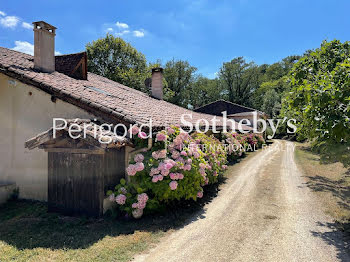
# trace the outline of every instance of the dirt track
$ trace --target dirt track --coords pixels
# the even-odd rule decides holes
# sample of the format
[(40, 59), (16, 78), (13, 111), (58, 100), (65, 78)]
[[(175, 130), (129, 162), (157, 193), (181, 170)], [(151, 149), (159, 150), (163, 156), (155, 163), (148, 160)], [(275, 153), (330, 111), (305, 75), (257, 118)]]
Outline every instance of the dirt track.
[(305, 185), (302, 176), (295, 164), (293, 146), (292, 142), (276, 141), (270, 149), (259, 152), (240, 163), (222, 188), (217, 198), (205, 207), (204, 217), (189, 224), (167, 237), (155, 248), (148, 253), (136, 257), (134, 261), (211, 261), (350, 261), (350, 257), (343, 245), (341, 233), (335, 232), (327, 226), (333, 220), (323, 214), (313, 194)]

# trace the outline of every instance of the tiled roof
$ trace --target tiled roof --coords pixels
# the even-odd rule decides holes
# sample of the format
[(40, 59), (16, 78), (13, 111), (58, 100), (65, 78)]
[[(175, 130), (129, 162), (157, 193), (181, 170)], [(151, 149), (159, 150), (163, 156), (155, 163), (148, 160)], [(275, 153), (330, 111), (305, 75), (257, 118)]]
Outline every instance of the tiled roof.
[(226, 111), (228, 116), (229, 115), (245, 112), (250, 112), (257, 111), (259, 115), (260, 114), (263, 115), (264, 113), (255, 109), (251, 108), (224, 100), (221, 99), (214, 102), (205, 105), (194, 110), (195, 112), (209, 114), (221, 116), (221, 112)]
[[(207, 119), (211, 124), (212, 115), (198, 113), (188, 110), (165, 101), (153, 98), (144, 93), (92, 73), (88, 73), (88, 80), (78, 80), (56, 71), (52, 73), (45, 73), (34, 70), (34, 61), (33, 56), (5, 48), (0, 47), (0, 72), (16, 79), (22, 82), (36, 87), (56, 97), (79, 107), (101, 118), (105, 121), (112, 123), (138, 124), (139, 125), (148, 123), (150, 118), (152, 118), (152, 125), (155, 129), (177, 124), (181, 126), (181, 114), (192, 114), (192, 121), (187, 118), (185, 119), (193, 123), (200, 119)], [(252, 130), (248, 126), (245, 130)], [(223, 119), (217, 118), (221, 121)]]
[(55, 70), (59, 72), (67, 75), (76, 79), (86, 80), (87, 78), (87, 56), (86, 52), (82, 52), (80, 53), (63, 55), (55, 56)]

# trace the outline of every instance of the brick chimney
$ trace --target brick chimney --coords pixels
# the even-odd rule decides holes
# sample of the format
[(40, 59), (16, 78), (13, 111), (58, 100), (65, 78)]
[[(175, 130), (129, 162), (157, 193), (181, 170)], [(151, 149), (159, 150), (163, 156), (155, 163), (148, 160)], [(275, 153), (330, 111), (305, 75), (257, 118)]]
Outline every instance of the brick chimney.
[(151, 89), (152, 97), (156, 98), (160, 100), (163, 100), (163, 68), (159, 68), (161, 67), (157, 68), (153, 68), (152, 71), (152, 80)]
[(51, 72), (55, 71), (55, 33), (56, 27), (53, 26), (43, 21), (39, 21), (37, 22), (33, 22), (34, 27), (33, 32), (34, 30), (34, 68), (44, 72)]

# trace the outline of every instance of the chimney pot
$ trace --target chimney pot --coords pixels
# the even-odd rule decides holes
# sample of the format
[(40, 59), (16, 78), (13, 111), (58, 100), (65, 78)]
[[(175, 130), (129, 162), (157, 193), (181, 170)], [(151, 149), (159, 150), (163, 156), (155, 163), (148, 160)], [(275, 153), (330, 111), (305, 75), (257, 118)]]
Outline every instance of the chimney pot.
[(152, 97), (156, 98), (160, 100), (163, 100), (163, 68), (157, 67), (159, 68), (153, 68), (152, 71), (152, 80), (151, 89)]
[(37, 22), (33, 22), (34, 40), (34, 68), (44, 72), (51, 72), (55, 71), (55, 35), (56, 27), (53, 26), (43, 21), (39, 21)]

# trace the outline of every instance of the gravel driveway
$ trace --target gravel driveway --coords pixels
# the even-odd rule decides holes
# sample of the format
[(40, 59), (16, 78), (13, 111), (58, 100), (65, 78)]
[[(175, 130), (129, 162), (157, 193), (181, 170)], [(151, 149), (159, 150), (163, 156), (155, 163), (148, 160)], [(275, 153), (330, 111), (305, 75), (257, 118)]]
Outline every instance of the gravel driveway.
[(332, 223), (332, 219), (323, 214), (322, 210), (313, 194), (305, 185), (303, 178), (294, 161), (294, 148), (292, 142), (276, 141), (273, 145), (238, 164), (217, 197), (210, 203), (206, 205), (203, 217), (187, 225), (163, 239), (158, 245), (147, 254), (137, 256), (134, 261), (192, 261), (319, 261), (350, 261), (350, 257), (346, 250), (342, 241), (342, 235), (328, 227), (328, 223)]

